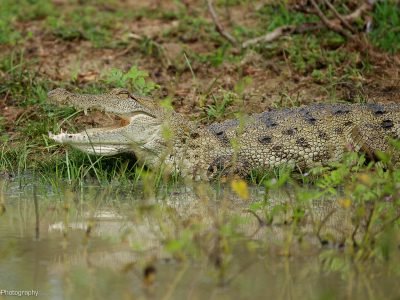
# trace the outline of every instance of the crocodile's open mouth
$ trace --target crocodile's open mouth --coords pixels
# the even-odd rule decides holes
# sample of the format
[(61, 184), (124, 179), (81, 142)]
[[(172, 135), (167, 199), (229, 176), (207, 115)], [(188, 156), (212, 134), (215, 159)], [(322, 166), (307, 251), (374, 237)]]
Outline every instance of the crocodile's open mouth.
[(115, 120), (110, 126), (104, 127), (97, 127), (86, 129), (78, 133), (71, 133), (62, 131), (58, 134), (49, 133), (49, 137), (58, 143), (64, 144), (68, 144), (84, 152), (97, 155), (113, 155), (130, 150), (133, 142), (130, 138), (129, 128), (133, 127), (133, 126), (137, 120), (143, 117), (150, 117), (148, 114), (139, 112), (130, 117), (116, 115)]
[[(68, 144), (89, 154), (112, 155), (123, 152), (130, 152), (143, 149), (147, 152), (160, 137), (160, 121), (156, 103), (149, 99), (133, 95), (125, 89), (115, 89), (105, 94), (96, 95), (88, 94), (74, 94), (64, 89), (58, 88), (48, 93), (49, 101), (57, 105), (72, 106), (85, 112), (92, 111), (99, 111), (107, 115), (111, 114), (113, 116), (103, 123), (101, 127), (97, 127), (84, 130), (78, 133), (72, 133), (62, 132), (58, 134), (49, 133), (49, 137), (56, 142), (63, 144)], [(110, 123), (113, 118), (116, 122)]]
[(63, 89), (57, 89), (50, 92), (48, 95), (50, 102), (63, 105), (71, 105), (78, 109), (82, 109), (86, 113), (89, 111), (99, 111), (103, 113), (112, 114), (116, 121), (109, 126), (105, 127), (90, 128), (78, 133), (74, 133), (62, 132), (58, 134), (49, 133), (49, 137), (56, 142), (63, 144), (68, 144), (87, 153), (101, 155), (112, 155), (130, 150), (133, 143), (136, 143), (134, 132), (142, 130), (142, 135), (139, 131), (138, 136), (143, 135), (146, 130), (145, 124), (154, 123), (155, 115), (139, 102), (141, 101), (135, 98), (125, 90), (121, 89), (117, 89), (106, 95), (77, 95), (69, 92)]

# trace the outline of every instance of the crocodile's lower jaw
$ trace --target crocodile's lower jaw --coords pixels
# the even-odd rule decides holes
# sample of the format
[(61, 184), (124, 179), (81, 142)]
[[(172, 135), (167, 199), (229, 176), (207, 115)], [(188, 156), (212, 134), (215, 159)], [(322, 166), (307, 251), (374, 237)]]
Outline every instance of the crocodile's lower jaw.
[(76, 133), (78, 134), (72, 134), (65, 132), (58, 134), (54, 134), (49, 131), (49, 138), (60, 144), (68, 144), (86, 153), (90, 154), (108, 156), (114, 155), (120, 153), (126, 152), (130, 150), (129, 144), (125, 144), (111, 143), (108, 144), (103, 141), (97, 141), (95, 137), (90, 138), (86, 132)]

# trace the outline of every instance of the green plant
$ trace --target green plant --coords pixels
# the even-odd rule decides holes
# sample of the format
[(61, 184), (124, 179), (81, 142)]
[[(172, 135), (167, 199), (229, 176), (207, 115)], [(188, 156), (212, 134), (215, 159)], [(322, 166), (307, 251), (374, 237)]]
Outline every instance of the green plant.
[(382, 49), (389, 52), (394, 53), (400, 51), (400, 12), (399, 5), (398, 1), (390, 0), (385, 1), (378, 1), (375, 6), (373, 17), (372, 30), (369, 35), (371, 40), (373, 44)]
[(228, 92), (227, 92), (223, 94), (223, 96), (222, 100), (217, 100), (213, 95), (214, 103), (215, 104), (209, 105), (207, 107), (207, 111), (206, 109), (207, 115), (208, 117), (213, 120), (222, 118), (226, 113), (226, 109), (235, 101), (236, 97), (236, 95), (232, 93)]
[(115, 87), (128, 87), (133, 90), (143, 95), (148, 95), (156, 89), (160, 87), (149, 78), (148, 72), (139, 70), (137, 66), (132, 66), (129, 71), (125, 73), (118, 69), (113, 69), (105, 75), (105, 79), (106, 83)]

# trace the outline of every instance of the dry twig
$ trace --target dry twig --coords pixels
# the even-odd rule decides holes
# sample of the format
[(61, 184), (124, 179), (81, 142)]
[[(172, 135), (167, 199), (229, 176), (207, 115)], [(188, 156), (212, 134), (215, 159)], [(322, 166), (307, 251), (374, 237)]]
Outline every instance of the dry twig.
[(368, 0), (363, 3), (363, 4), (350, 14), (343, 17), (345, 21), (353, 21), (362, 16), (362, 14), (366, 12), (367, 11), (371, 10), (376, 1), (377, 0)]
[(347, 29), (354, 34), (355, 32), (354, 28), (350, 25), (336, 9), (331, 3), (329, 0), (324, 0), (325, 3), (334, 14)]
[(329, 29), (340, 34), (350, 40), (354, 40), (354, 37), (348, 32), (339, 24), (338, 23), (328, 19), (325, 15), (321, 10), (318, 5), (314, 0), (310, 0), (310, 1), (316, 12), (316, 13), (321, 20), (324, 25)]
[[(224, 28), (220, 22), (217, 14), (213, 6), (212, 0), (206, 0), (209, 12), (217, 31), (223, 37), (235, 46), (240, 46), (241, 49), (261, 43), (268, 43), (278, 39), (284, 35), (295, 34), (300, 34), (306, 32), (318, 30), (325, 27), (342, 35), (348, 39), (356, 42), (356, 40), (352, 33), (356, 33), (350, 23), (361, 16), (367, 11), (371, 10), (376, 0), (366, 0), (363, 4), (350, 14), (342, 16), (328, 0), (324, 0), (326, 4), (336, 17), (335, 19), (328, 19), (319, 7), (315, 0), (311, 0), (311, 3), (314, 9), (307, 12), (317, 14), (321, 20), (321, 22), (313, 23), (305, 23), (297, 26), (289, 25), (279, 27), (261, 36), (247, 40), (243, 42), (239, 41), (228, 32)], [(347, 28), (347, 30), (342, 27), (341, 24)]]
[(293, 26), (281, 26), (272, 31), (267, 33), (265, 35), (250, 39), (246, 41), (241, 44), (242, 48), (246, 48), (252, 45), (254, 45), (262, 42), (266, 43), (271, 42), (279, 38), (283, 35), (292, 33), (296, 28)]
[(210, 13), (216, 28), (216, 29), (220, 34), (222, 36), (234, 45), (238, 44), (237, 40), (229, 33), (225, 31), (223, 27), (219, 21), (218, 16), (213, 7), (212, 0), (207, 0), (207, 3), (208, 9)]

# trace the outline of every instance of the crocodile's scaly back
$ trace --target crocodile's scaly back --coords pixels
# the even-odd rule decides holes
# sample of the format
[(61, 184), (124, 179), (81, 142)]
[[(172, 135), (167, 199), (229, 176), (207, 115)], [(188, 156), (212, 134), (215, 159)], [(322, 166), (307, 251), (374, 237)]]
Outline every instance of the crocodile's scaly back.
[[(396, 104), (387, 105), (373, 104), (319, 104), (303, 107), (269, 111), (251, 116), (245, 121), (230, 120), (220, 123), (215, 123), (200, 131), (188, 144), (188, 150), (185, 154), (187, 160), (191, 160), (192, 169), (194, 177), (209, 178), (220, 173), (246, 175), (251, 170), (257, 169), (262, 171), (273, 167), (285, 165), (293, 165), (301, 169), (305, 169), (320, 165), (326, 165), (332, 162), (340, 160), (346, 151), (359, 151), (364, 153), (371, 159), (375, 159), (378, 151), (391, 152), (390, 139), (398, 139), (400, 135), (400, 105)], [(398, 153), (392, 153), (396, 160)]]
[[(195, 179), (210, 179), (219, 174), (234, 174), (245, 175), (254, 169), (263, 170), (282, 165), (291, 165), (304, 169), (340, 160), (346, 151), (361, 151), (371, 159), (375, 159), (378, 152), (391, 152), (390, 139), (400, 139), (400, 104), (320, 104), (302, 107), (270, 111), (244, 118), (244, 121), (230, 120), (205, 127), (199, 127), (174, 112), (167, 112), (156, 105), (154, 101), (149, 102), (139, 101), (130, 95), (127, 100), (118, 100), (113, 93), (102, 95), (78, 95), (58, 90), (58, 94), (51, 91), (50, 97), (53, 102), (64, 102), (82, 108), (100, 108), (123, 116), (127, 119), (128, 125), (112, 130), (101, 128), (76, 134), (68, 134), (50, 135), (56, 142), (67, 143), (89, 153), (97, 153), (89, 149), (112, 148), (119, 150), (114, 152), (134, 152), (143, 162), (155, 167), (165, 164), (170, 171), (174, 170), (185, 176), (189, 176)], [(124, 106), (130, 108), (121, 112), (119, 101), (130, 101)], [(394, 160), (398, 158), (397, 153), (393, 153)]]

